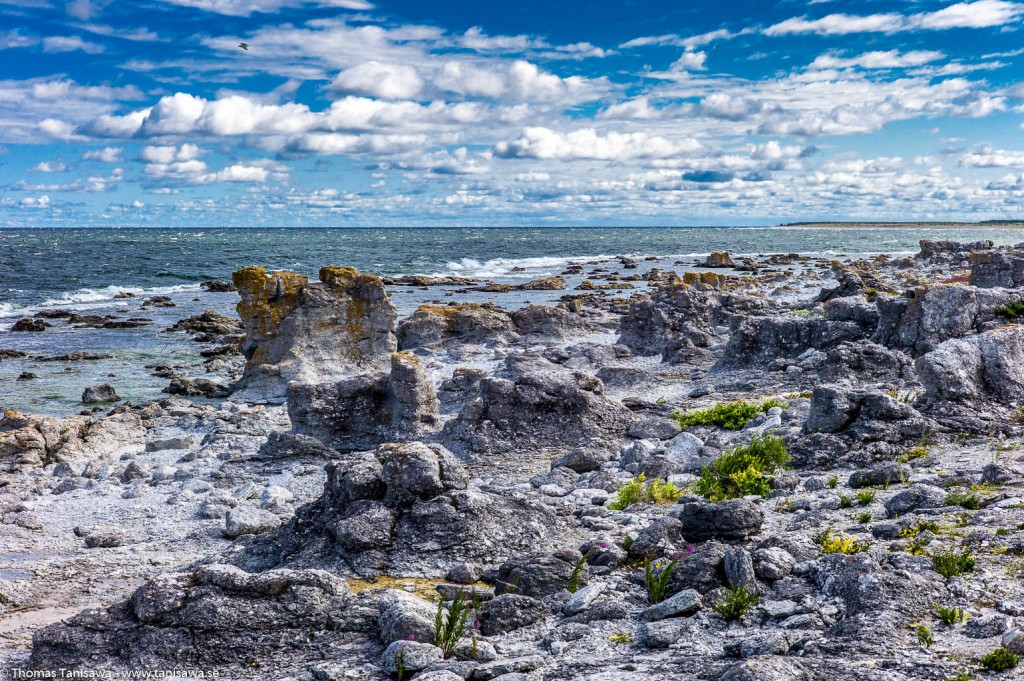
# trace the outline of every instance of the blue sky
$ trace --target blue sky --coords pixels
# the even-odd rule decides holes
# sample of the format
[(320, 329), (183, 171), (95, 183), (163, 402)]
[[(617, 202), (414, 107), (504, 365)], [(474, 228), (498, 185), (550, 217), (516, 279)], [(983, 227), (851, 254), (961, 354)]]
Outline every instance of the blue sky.
[(261, 226), (265, 225), (766, 224), (798, 220), (939, 220), (1024, 219), (1024, 42), (1021, 30), (1024, 4), (1002, 0), (889, 2), (591, 1), (484, 3), (474, 1), (309, 0), (0, 0), (0, 226)]

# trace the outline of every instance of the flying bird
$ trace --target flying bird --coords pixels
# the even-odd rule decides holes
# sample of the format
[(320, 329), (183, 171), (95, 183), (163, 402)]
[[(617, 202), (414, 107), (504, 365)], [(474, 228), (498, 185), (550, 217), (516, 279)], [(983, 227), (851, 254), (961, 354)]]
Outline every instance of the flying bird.
[(242, 43), (239, 43), (238, 47), (246, 51), (248, 51), (249, 47), (248, 43), (244, 42), (240, 42)]

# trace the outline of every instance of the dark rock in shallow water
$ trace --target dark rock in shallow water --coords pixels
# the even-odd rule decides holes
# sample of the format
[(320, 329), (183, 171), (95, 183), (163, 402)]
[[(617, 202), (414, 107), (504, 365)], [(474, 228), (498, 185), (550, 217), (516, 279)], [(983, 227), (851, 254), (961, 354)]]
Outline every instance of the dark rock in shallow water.
[(120, 399), (113, 386), (106, 384), (91, 386), (85, 389), (82, 396), (82, 402), (87, 404), (94, 403), (103, 403), (119, 401)]
[(290, 384), (288, 391), (288, 409), (294, 432), (318, 438), (331, 447), (344, 451), (368, 449), (387, 441), (401, 441), (415, 439), (434, 432), (439, 428), (439, 404), (433, 384), (418, 357), (408, 352), (392, 354), (390, 374), (383, 376), (363, 375), (333, 383), (314, 385)]
[(217, 398), (223, 398), (230, 395), (232, 391), (228, 387), (210, 380), (201, 378), (197, 379), (181, 378), (175, 378), (164, 391), (169, 394), (198, 397)]
[(503, 371), (481, 379), (478, 396), (467, 404), (456, 418), (446, 424), (441, 436), (443, 440), (455, 447), (480, 452), (533, 449), (538, 447), (584, 445), (596, 438), (607, 438), (625, 433), (636, 417), (620, 403), (606, 396), (601, 381), (590, 374), (572, 370), (535, 357), (523, 355), (507, 357)]
[(48, 325), (41, 319), (24, 318), (17, 321), (11, 328), (11, 332), (44, 332)]

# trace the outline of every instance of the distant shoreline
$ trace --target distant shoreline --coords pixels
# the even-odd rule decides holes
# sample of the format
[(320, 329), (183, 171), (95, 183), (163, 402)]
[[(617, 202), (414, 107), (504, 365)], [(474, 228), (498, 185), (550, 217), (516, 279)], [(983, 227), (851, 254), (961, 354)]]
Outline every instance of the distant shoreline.
[(1003, 221), (963, 222), (800, 222), (780, 224), (776, 227), (790, 227), (816, 229), (840, 228), (845, 229), (857, 228), (870, 229), (918, 229), (922, 228), (939, 229), (1024, 229), (1024, 220), (1007, 220)]

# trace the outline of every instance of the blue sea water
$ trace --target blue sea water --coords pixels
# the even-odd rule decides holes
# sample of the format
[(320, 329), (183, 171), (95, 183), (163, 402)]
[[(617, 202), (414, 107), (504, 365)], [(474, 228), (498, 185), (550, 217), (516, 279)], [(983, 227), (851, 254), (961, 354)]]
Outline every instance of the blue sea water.
[[(59, 414), (77, 411), (83, 387), (102, 382), (114, 383), (122, 397), (138, 400), (156, 398), (168, 380), (153, 377), (144, 365), (157, 363), (197, 368), (201, 346), (180, 334), (163, 333), (175, 321), (210, 308), (232, 315), (237, 295), (201, 291), (199, 282), (212, 279), (225, 280), (239, 267), (255, 264), (313, 275), (325, 264), (347, 265), (384, 275), (420, 274), (465, 276), (507, 282), (556, 275), (570, 262), (582, 263), (618, 255), (660, 258), (642, 266), (681, 270), (692, 269), (693, 260), (712, 251), (728, 250), (734, 254), (798, 253), (834, 257), (862, 257), (881, 253), (906, 254), (917, 252), (919, 239), (992, 240), (1001, 245), (1024, 241), (1020, 230), (993, 228), (791, 228), (769, 227), (657, 228), (522, 228), (236, 229), (0, 229), (0, 349), (16, 349), (33, 355), (57, 355), (77, 349), (112, 354), (114, 359), (95, 362), (52, 363), (25, 359), (0, 361), (0, 408)], [(9, 329), (18, 318), (58, 307), (81, 313), (149, 317), (153, 325), (128, 330), (81, 330), (59, 325), (42, 333), (11, 333)], [(394, 300), (404, 315), (423, 302), (441, 298), (443, 291), (394, 290)], [(534, 292), (500, 297), (499, 303), (512, 307), (558, 296)], [(174, 308), (139, 308), (144, 297), (167, 294), (178, 306)], [(41, 377), (32, 381), (14, 380), (27, 370)], [(114, 299), (121, 290), (137, 294), (135, 299)]]

